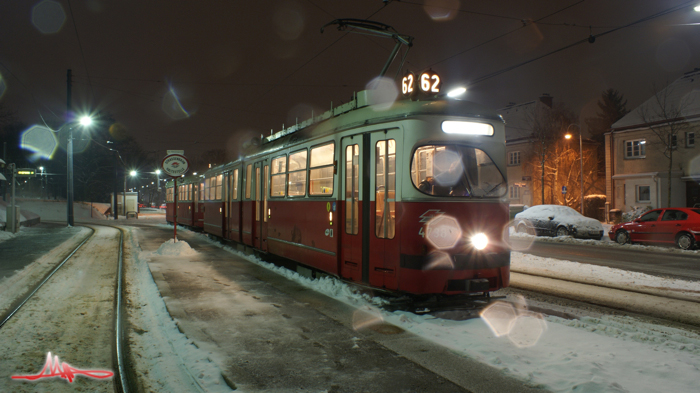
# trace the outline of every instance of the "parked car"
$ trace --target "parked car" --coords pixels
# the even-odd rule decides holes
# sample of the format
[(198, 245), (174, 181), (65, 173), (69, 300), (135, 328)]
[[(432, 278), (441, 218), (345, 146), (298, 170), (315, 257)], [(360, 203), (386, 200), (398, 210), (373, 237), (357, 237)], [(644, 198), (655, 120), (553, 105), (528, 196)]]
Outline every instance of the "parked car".
[(640, 242), (644, 243), (675, 244), (681, 249), (693, 249), (700, 240), (700, 208), (662, 208), (651, 210), (630, 222), (622, 223), (613, 226), (608, 233), (610, 239), (621, 244)]
[(601, 223), (597, 220), (583, 216), (575, 210), (569, 207), (560, 205), (537, 205), (529, 208), (520, 213), (516, 214), (513, 224), (517, 233), (527, 233), (539, 236), (565, 236), (569, 235), (577, 238), (601, 240), (604, 235), (604, 230)]
[(139, 203), (138, 206), (140, 208), (145, 208), (146, 206), (145, 204), (141, 203)]
[(161, 209), (165, 210), (167, 206), (165, 203), (164, 203), (160, 205), (160, 209)]

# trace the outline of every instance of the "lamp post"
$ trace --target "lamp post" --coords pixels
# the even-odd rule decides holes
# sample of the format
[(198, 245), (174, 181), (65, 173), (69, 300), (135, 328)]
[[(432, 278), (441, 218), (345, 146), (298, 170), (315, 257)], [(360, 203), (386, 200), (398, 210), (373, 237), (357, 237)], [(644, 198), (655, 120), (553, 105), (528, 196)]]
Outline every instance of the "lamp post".
[(568, 131), (571, 126), (576, 126), (579, 130), (579, 139), (580, 161), (581, 183), (580, 187), (581, 191), (581, 201), (580, 199), (581, 207), (581, 214), (584, 215), (584, 179), (583, 166), (582, 143), (582, 135), (580, 125), (576, 124), (570, 124), (567, 128), (567, 133), (565, 136), (566, 139), (570, 139), (572, 136)]
[[(73, 184), (73, 127), (75, 123), (73, 122), (68, 123), (69, 131), (67, 146), (67, 226), (74, 226), (74, 218), (73, 199), (74, 195)], [(89, 116), (82, 116), (78, 123), (84, 127), (89, 127), (92, 123), (92, 118)]]

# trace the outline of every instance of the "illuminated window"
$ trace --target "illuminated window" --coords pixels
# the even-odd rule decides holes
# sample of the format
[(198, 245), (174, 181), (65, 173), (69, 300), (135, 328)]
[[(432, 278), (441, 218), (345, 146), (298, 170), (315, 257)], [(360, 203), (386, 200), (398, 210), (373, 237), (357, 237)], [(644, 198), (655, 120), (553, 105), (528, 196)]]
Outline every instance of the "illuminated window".
[(285, 196), (285, 190), (287, 174), (286, 173), (286, 156), (282, 156), (272, 160), (272, 171), (270, 191), (270, 197), (281, 197)]
[(646, 142), (643, 138), (638, 140), (625, 141), (626, 150), (625, 151), (625, 158), (645, 158), (645, 150)]
[(395, 234), (395, 214), (396, 164), (396, 143), (394, 139), (377, 142), (376, 146), (375, 177), (375, 231), (377, 237), (384, 238), (393, 239)]
[(249, 164), (246, 168), (245, 187), (245, 196), (246, 200), (251, 198), (252, 178), (252, 164)]
[(355, 144), (347, 146), (345, 154), (346, 171), (345, 172), (345, 187), (346, 215), (346, 233), (355, 235), (358, 234), (359, 210), (359, 145)]
[(256, 184), (255, 203), (255, 216), (256, 221), (260, 221), (260, 207), (262, 186), (261, 177), (261, 173), (260, 168), (258, 165), (255, 169), (255, 180)]
[(324, 195), (329, 196), (333, 194), (334, 158), (334, 142), (326, 145), (321, 146), (311, 149), (310, 157), (309, 186), (309, 195)]
[(305, 196), (307, 173), (307, 150), (303, 150), (301, 151), (295, 152), (289, 155), (288, 192), (289, 196)]
[(234, 169), (232, 179), (232, 188), (231, 186), (232, 191), (231, 196), (231, 200), (237, 200), (238, 198), (238, 174), (239, 170), (238, 169)]
[(222, 199), (222, 192), (223, 180), (223, 176), (224, 175), (220, 174), (216, 176), (216, 188), (215, 195), (213, 199), (220, 200)]

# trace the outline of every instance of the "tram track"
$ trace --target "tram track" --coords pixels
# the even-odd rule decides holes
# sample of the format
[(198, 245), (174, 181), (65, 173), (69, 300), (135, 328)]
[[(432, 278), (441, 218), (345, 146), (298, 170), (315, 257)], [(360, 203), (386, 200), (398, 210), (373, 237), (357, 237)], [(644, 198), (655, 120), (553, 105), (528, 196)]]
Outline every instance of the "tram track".
[(578, 302), (615, 309), (693, 326), (700, 327), (700, 300), (690, 295), (675, 294), (666, 289), (626, 285), (613, 285), (585, 280), (579, 280), (572, 277), (555, 277), (554, 275), (537, 272), (511, 271), (511, 278), (510, 287)]
[[(6, 370), (3, 374), (11, 372), (14, 380), (18, 375), (33, 376), (54, 374), (72, 382), (53, 386), (51, 391), (72, 390), (82, 385), (92, 391), (107, 391), (128, 392), (137, 390), (127, 363), (126, 346), (124, 335), (125, 316), (124, 295), (124, 229), (112, 226), (95, 224), (82, 224), (93, 231), (76, 246), (60, 257), (61, 261), (17, 299), (0, 318), (0, 352), (5, 352), (5, 362), (12, 353), (17, 370)], [(67, 378), (65, 370), (58, 374), (54, 369), (61, 370), (69, 362), (78, 369), (86, 368), (74, 365), (87, 363), (90, 368), (112, 369), (112, 384), (94, 378)], [(43, 353), (52, 372), (46, 371), (36, 366), (38, 353)], [(33, 390), (32, 385), (12, 380), (12, 391)], [(47, 352), (61, 358), (62, 364), (52, 364)], [(114, 242), (119, 252), (114, 253)], [(112, 322), (104, 323), (110, 316)], [(117, 255), (115, 267), (113, 256)], [(104, 307), (109, 302), (111, 307)]]

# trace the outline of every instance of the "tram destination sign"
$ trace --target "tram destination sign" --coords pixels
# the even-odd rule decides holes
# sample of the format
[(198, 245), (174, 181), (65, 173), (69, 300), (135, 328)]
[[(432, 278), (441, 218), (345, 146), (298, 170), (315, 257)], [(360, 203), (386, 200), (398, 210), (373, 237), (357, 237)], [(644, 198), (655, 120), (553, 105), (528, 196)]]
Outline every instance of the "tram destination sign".
[(188, 171), (189, 167), (189, 162), (185, 156), (181, 154), (168, 154), (163, 160), (161, 166), (164, 172), (168, 175), (175, 178), (179, 177), (183, 175)]

